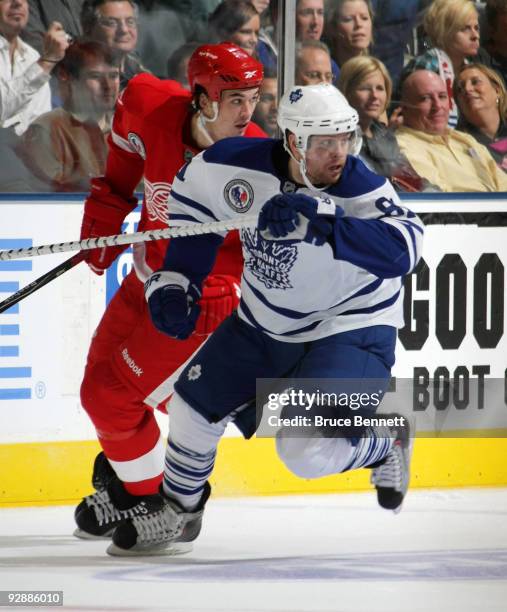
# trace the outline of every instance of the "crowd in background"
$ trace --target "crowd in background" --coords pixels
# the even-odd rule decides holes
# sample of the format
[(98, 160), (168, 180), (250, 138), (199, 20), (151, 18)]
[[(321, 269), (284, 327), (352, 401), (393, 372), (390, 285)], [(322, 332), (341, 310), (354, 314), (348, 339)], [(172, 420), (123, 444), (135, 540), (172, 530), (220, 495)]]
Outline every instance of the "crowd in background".
[[(369, 167), (390, 179), (399, 191), (507, 191), (507, 34), (507, 0), (298, 0), (296, 4), (296, 35), (295, 82), (302, 85), (326, 82), (339, 88), (358, 113), (363, 141), (361, 157)], [(104, 173), (111, 122), (118, 96), (135, 75), (144, 72), (176, 80), (188, 88), (186, 69), (190, 56), (201, 43), (230, 40), (264, 63), (265, 75), (254, 119), (269, 136), (276, 136), (278, 0), (9, 0), (0, 0), (0, 192), (88, 191), (90, 178)]]

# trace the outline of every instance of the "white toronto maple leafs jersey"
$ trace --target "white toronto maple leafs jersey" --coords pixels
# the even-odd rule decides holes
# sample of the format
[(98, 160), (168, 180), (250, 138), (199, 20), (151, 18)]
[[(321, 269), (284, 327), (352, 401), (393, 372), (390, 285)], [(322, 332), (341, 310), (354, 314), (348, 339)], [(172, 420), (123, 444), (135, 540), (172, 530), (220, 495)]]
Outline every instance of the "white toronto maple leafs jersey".
[[(373, 173), (357, 158), (349, 156), (338, 182), (321, 192), (320, 196), (330, 198), (344, 210), (345, 215), (336, 221), (334, 239), (320, 247), (302, 241), (290, 243), (263, 239), (255, 227), (240, 230), (245, 263), (242, 280), (242, 297), (238, 312), (240, 318), (275, 339), (288, 342), (310, 341), (337, 333), (375, 325), (402, 326), (403, 276), (411, 272), (419, 260), (424, 226), (416, 215), (403, 206), (389, 181)], [(231, 138), (219, 142), (184, 166), (174, 181), (169, 205), (171, 226), (176, 226), (239, 218), (247, 214), (259, 213), (264, 203), (273, 196), (282, 192), (296, 192), (314, 196), (319, 195), (293, 183), (287, 176), (287, 157), (280, 140)]]

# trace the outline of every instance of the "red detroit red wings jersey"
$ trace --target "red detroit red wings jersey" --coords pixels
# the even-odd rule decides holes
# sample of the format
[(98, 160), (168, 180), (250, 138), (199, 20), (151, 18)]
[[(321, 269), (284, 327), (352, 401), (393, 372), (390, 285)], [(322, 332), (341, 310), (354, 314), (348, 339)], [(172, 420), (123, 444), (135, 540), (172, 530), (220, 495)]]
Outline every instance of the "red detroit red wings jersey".
[[(132, 79), (118, 101), (109, 143), (110, 147), (106, 171), (106, 178), (115, 192), (125, 197), (131, 196), (144, 174), (144, 194), (139, 231), (164, 228), (168, 226), (169, 214), (167, 203), (174, 177), (181, 167), (200, 151), (191, 138), (192, 94), (175, 81), (161, 80), (149, 74), (141, 74)], [(138, 276), (143, 280), (153, 271), (161, 266), (168, 242), (160, 240), (134, 246), (134, 263)], [(242, 263), (240, 244), (236, 232), (230, 232), (220, 251), (213, 272), (240, 276)], [(266, 136), (259, 127), (251, 123), (244, 136), (261, 137)]]

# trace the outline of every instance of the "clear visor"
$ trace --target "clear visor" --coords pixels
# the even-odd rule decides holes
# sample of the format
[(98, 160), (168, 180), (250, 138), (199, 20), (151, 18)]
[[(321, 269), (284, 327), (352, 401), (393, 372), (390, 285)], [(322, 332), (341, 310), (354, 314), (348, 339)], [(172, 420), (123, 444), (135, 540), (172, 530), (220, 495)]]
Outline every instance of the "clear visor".
[(355, 154), (358, 144), (360, 141), (360, 136), (359, 131), (355, 130), (351, 132), (328, 135), (312, 135), (308, 137), (307, 146), (306, 151), (317, 155), (318, 152), (327, 153)]

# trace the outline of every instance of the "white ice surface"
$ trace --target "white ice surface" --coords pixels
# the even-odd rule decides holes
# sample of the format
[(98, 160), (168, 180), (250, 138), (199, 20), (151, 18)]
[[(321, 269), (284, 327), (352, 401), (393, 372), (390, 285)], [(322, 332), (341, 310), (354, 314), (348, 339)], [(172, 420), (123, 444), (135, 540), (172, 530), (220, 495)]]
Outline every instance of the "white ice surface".
[(451, 612), (507, 612), (507, 488), (443, 491), (411, 491), (402, 512), (396, 516), (377, 507), (373, 493), (269, 498), (212, 499), (207, 506), (204, 528), (191, 553), (185, 556), (125, 559), (108, 557), (105, 553), (106, 541), (87, 542), (73, 538), (73, 508), (67, 507), (0, 509), (0, 590), (64, 590), (64, 610), (130, 612), (170, 611), (181, 612)]

